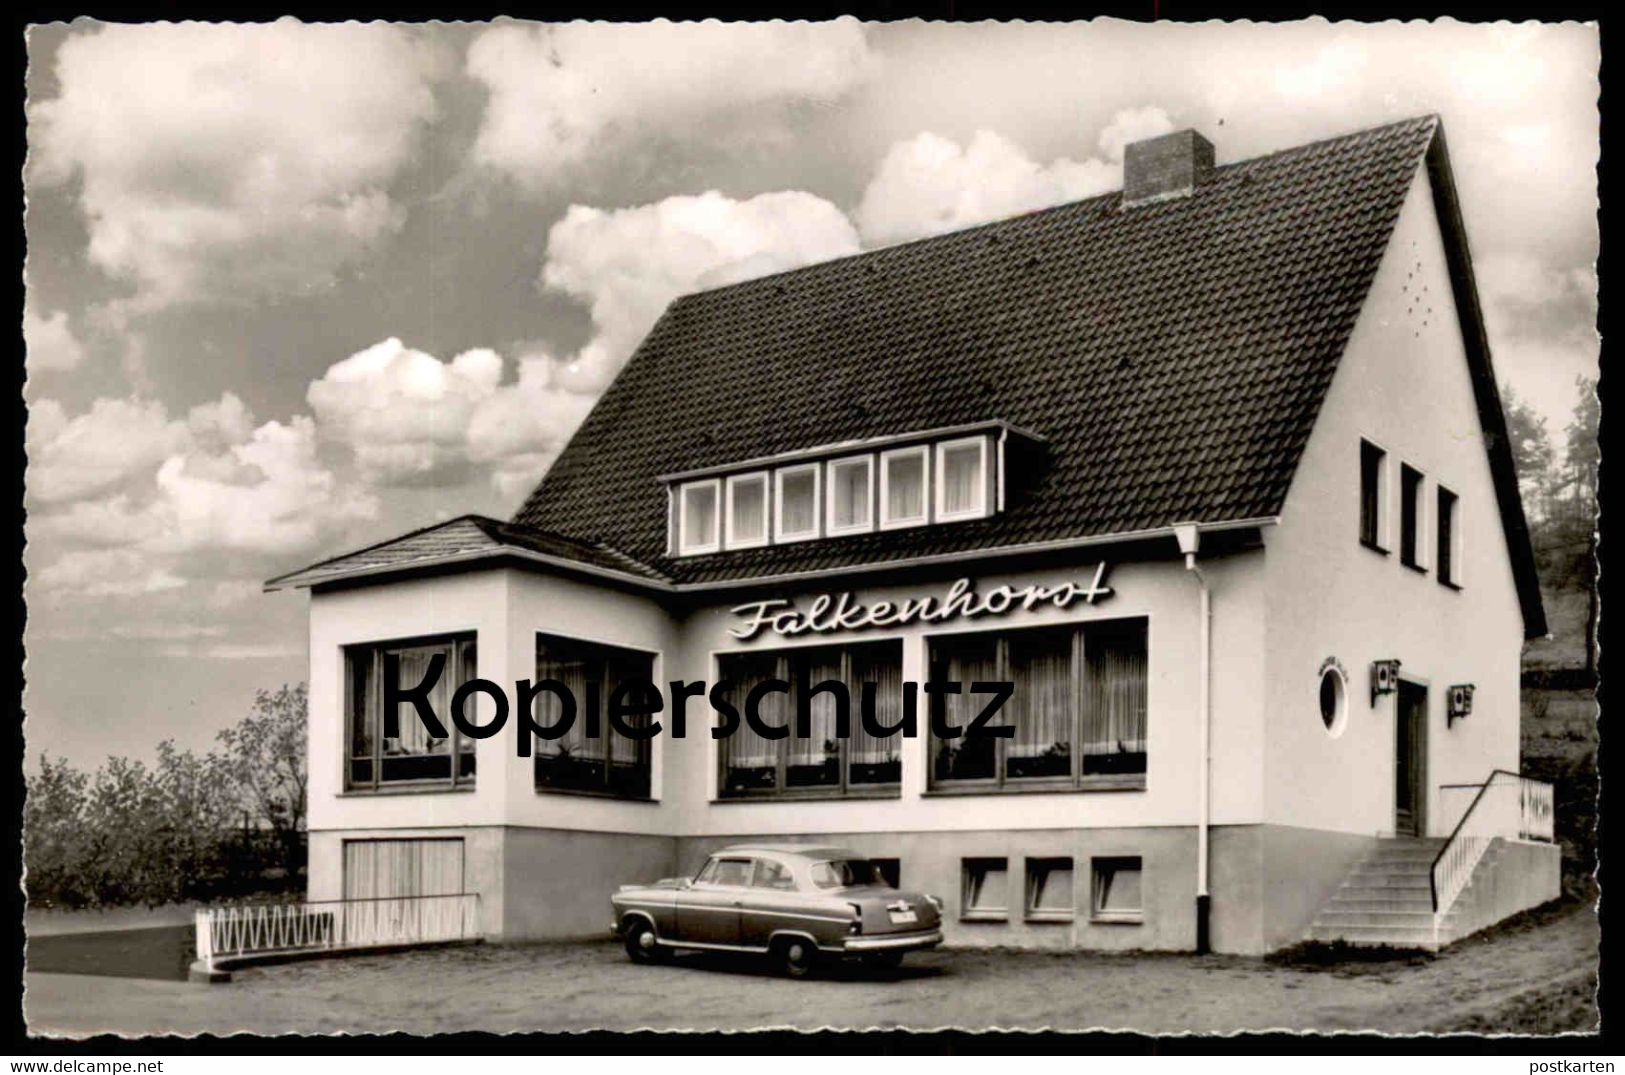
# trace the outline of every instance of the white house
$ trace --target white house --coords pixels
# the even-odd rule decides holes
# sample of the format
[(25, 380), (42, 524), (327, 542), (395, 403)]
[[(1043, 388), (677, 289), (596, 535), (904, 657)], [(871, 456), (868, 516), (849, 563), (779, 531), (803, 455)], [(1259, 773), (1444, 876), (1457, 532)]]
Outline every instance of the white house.
[[(1128, 146), (1123, 192), (684, 297), (672, 304), (512, 521), (466, 516), (288, 574), (267, 585), (310, 589), (310, 899), (478, 893), (481, 931), (492, 940), (602, 934), (616, 884), (693, 871), (711, 849), (746, 838), (839, 843), (880, 860), (908, 886), (943, 896), (949, 944), (1266, 951), (1313, 936), (1438, 944), (1558, 893), (1549, 788), (1519, 778), (1519, 648), (1546, 628), (1441, 123), (1427, 116), (1216, 168), (1210, 143), (1188, 130)], [(520, 743), (520, 719), (481, 739), (451, 724), (453, 689), (478, 676), (516, 698), (516, 682), (561, 681), (582, 704), (638, 679), (660, 686), (659, 735), (583, 734)], [(922, 691), (917, 738), (866, 734), (857, 715), (865, 682), (886, 725), (901, 716), (905, 683), (964, 682), (942, 713), (963, 726), (987, 703), (974, 681), (1014, 684), (994, 723), (1014, 725), (1011, 738), (937, 738)], [(789, 721), (809, 688), (830, 678), (851, 685), (853, 732), (837, 735), (833, 694), (809, 696), (810, 737), (712, 736), (711, 686), (738, 709), (757, 685), (763, 721)], [(449, 734), (435, 739), (406, 704), (395, 737), (384, 736), (383, 676), (413, 688), (438, 655), (445, 664), (430, 698)], [(674, 736), (671, 682), (693, 683), (684, 738)], [(472, 693), (468, 719), (489, 726), (498, 698)], [(531, 719), (551, 727), (563, 703), (544, 692)]]

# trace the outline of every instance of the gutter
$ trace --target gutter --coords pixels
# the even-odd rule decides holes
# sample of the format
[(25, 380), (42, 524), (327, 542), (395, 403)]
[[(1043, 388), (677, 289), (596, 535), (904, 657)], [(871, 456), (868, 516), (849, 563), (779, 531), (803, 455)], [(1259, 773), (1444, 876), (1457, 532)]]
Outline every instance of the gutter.
[(1260, 528), (1280, 523), (1277, 515), (1194, 524), (1185, 524), (1050, 541), (969, 549), (955, 552), (860, 563), (829, 568), (690, 583), (675, 583), (540, 553), (512, 545), (342, 572), (302, 582), (292, 581), (301, 573), (297, 572), (270, 580), (262, 588), (267, 592), (458, 564), (472, 564), (482, 560), (515, 558), (562, 570), (602, 577), (657, 593), (669, 595), (745, 589), (760, 586), (789, 584), (866, 572), (881, 572), (904, 568), (968, 562), (1002, 556), (1050, 552), (1177, 537), (1182, 528), (1195, 527), (1210, 533)]
[(1198, 773), (1198, 808), (1197, 879), (1195, 900), (1196, 922), (1196, 951), (1199, 956), (1211, 952), (1210, 935), (1211, 894), (1209, 889), (1211, 804), (1210, 783), (1211, 753), (1211, 585), (1197, 563), (1202, 525), (1193, 523), (1174, 527), (1187, 570), (1199, 584), (1199, 600), (1200, 638), (1198, 719), (1199, 725), (1200, 763)]

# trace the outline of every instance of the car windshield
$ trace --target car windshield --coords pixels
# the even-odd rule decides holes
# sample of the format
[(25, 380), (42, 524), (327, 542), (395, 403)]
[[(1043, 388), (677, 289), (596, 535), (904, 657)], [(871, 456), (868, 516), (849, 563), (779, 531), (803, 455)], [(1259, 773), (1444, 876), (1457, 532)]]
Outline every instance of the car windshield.
[(871, 884), (887, 884), (878, 867), (867, 859), (841, 859), (814, 863), (811, 872), (811, 878), (814, 884), (821, 888), (835, 888)]

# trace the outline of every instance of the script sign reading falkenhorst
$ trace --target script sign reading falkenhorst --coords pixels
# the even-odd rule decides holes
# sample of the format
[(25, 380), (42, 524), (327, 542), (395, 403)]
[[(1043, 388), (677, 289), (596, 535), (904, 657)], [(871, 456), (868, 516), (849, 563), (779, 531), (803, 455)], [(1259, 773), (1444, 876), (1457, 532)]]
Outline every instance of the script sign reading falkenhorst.
[(736, 606), (730, 611), (746, 620), (743, 625), (729, 630), (734, 637), (747, 641), (766, 629), (783, 636), (921, 623), (938, 623), (960, 618), (1001, 615), (1017, 607), (1030, 611), (1046, 604), (1063, 609), (1081, 600), (1091, 605), (1114, 594), (1105, 581), (1107, 564), (1102, 560), (1087, 585), (1069, 581), (1052, 586), (1035, 584), (1019, 587), (997, 585), (981, 596), (970, 578), (956, 580), (943, 595), (866, 603), (858, 602), (850, 592), (817, 595), (803, 612), (793, 600), (771, 599)]

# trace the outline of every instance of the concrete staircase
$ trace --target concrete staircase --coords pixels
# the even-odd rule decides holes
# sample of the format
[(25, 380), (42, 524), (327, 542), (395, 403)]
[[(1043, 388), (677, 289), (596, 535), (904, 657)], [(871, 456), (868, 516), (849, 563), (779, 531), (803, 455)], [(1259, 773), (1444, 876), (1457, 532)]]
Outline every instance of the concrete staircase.
[(1432, 862), (1446, 841), (1434, 838), (1385, 838), (1366, 858), (1359, 862), (1310, 925), (1309, 940), (1325, 942), (1341, 941), (1353, 945), (1437, 950), (1455, 939), (1453, 928), (1460, 919), (1461, 903), (1472, 898), (1469, 886), (1435, 935), (1430, 879)]

